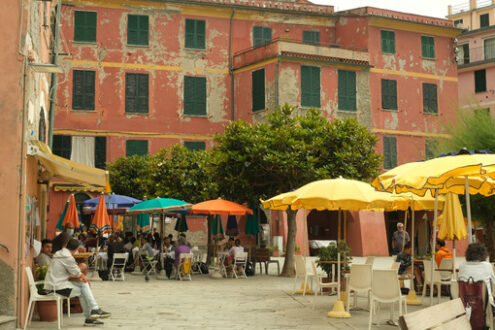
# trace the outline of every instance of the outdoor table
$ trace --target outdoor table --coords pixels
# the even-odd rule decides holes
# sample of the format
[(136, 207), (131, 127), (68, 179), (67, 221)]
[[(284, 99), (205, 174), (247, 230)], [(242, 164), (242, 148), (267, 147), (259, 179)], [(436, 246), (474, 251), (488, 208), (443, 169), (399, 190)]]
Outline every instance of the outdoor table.
[(86, 252), (82, 253), (79, 253), (74, 255), (74, 257), (77, 263), (86, 263), (87, 265), (88, 261), (89, 257), (90, 257), (95, 254), (92, 252)]

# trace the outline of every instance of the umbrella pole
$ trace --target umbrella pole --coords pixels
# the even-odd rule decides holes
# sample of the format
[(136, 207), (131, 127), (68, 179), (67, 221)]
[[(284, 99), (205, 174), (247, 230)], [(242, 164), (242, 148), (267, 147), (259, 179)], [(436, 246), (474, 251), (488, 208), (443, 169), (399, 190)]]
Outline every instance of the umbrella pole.
[(347, 234), (347, 224), (346, 211), (344, 211), (343, 214), (343, 238), (342, 238), (344, 242), (346, 242)]
[(469, 243), (473, 243), (472, 228), (471, 212), (470, 203), (470, 198), (469, 187), (468, 178), (469, 177), (465, 176), (465, 189), (466, 203), (466, 207), (468, 222), (468, 237)]
[(161, 279), (166, 279), (166, 274), (164, 268), (164, 261), (163, 250), (164, 230), (164, 219), (165, 215), (163, 211), (160, 218), (160, 227), (161, 231), (162, 239), (160, 242), (160, 250), (159, 254), (161, 262), (161, 268), (160, 275), (156, 277), (158, 278)]
[(408, 207), (405, 211), (404, 229), (404, 238), (402, 243), (401, 252), (403, 252), (404, 251), (405, 241), (407, 230), (407, 226), (408, 212)]
[(413, 291), (414, 289), (414, 276), (415, 270), (414, 266), (415, 250), (414, 238), (415, 234), (415, 228), (414, 224), (415, 220), (415, 214), (414, 199), (412, 200), (412, 204), (411, 211), (412, 209), (411, 218), (411, 251), (412, 270), (411, 268), (412, 275), (412, 279), (413, 279), (411, 284)]
[(338, 230), (337, 245), (340, 245), (341, 235), (341, 210), (339, 207), (338, 214)]
[[(431, 283), (432, 283), (430, 287), (430, 305), (432, 305), (433, 301), (433, 283), (435, 267), (434, 261), (435, 259), (435, 246), (436, 238), (437, 230), (436, 232), (437, 223), (438, 201), (438, 188), (435, 188), (435, 207), (434, 216), (433, 233), (431, 245), (432, 252), (431, 257)], [(441, 295), (441, 292), (436, 293)]]

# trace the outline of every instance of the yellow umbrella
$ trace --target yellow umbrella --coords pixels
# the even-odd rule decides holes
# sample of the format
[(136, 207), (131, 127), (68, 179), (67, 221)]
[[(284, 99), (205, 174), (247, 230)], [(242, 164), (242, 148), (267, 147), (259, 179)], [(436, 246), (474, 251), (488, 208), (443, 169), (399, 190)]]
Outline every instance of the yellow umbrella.
[(446, 200), (442, 215), (438, 216), (438, 224), (439, 228), (438, 237), (443, 240), (456, 240), (463, 239), (466, 237), (467, 233), (461, 206), (458, 196), (455, 194), (450, 193), (446, 195)]

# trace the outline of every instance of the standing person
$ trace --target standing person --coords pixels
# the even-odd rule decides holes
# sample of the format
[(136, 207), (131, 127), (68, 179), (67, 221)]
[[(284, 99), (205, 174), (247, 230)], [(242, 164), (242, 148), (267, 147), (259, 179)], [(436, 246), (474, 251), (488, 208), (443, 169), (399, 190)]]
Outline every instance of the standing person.
[(449, 248), (445, 246), (445, 241), (437, 238), (436, 243), (436, 249), (437, 251), (435, 255), (435, 260), (438, 268), (439, 266), (440, 268), (441, 261), (444, 259), (452, 259), (453, 257), (452, 253)]
[(404, 224), (399, 222), (398, 224), (397, 222), (397, 231), (394, 232), (392, 238), (392, 254), (394, 255), (398, 255), (401, 251), (402, 253), (403, 246), (409, 242), (410, 240), (409, 234), (405, 231), (404, 230)]
[(45, 279), (44, 289), (50, 291), (54, 291), (58, 294), (68, 297), (77, 295), (80, 299), (84, 314), (86, 319), (84, 325), (89, 326), (101, 325), (104, 323), (96, 319), (110, 317), (111, 314), (100, 309), (92, 293), (89, 283), (89, 279), (82, 273), (73, 256), (77, 252), (79, 245), (79, 241), (74, 238), (64, 242), (61, 249), (55, 253), (48, 269)]
[(52, 252), (52, 241), (47, 239), (42, 240), (42, 245), (40, 254), (36, 257), (35, 261), (38, 266), (42, 267), (46, 265), (50, 264), (53, 255)]

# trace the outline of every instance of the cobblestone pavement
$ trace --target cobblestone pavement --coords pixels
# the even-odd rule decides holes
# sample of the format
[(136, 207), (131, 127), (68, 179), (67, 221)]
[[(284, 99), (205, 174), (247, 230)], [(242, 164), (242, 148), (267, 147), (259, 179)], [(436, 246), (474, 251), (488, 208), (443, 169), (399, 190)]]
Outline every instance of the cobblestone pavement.
[[(369, 313), (364, 310), (351, 312), (352, 317), (348, 319), (328, 319), (327, 315), (336, 299), (336, 296), (317, 296), (313, 305), (313, 296), (292, 295), (295, 280), (271, 275), (258, 275), (244, 279), (215, 279), (207, 275), (194, 275), (192, 281), (158, 280), (152, 276), (149, 282), (144, 281), (144, 276), (126, 274), (126, 282), (117, 282), (93, 280), (92, 285), (94, 295), (101, 308), (112, 313), (113, 317), (103, 320), (106, 324), (101, 328), (112, 329), (326, 329), (367, 329)], [(64, 315), (63, 329), (83, 329), (83, 314), (73, 314), (70, 319)], [(380, 321), (380, 329), (398, 329), (385, 324), (390, 312), (388, 306), (383, 306), (379, 313)], [(50, 323), (33, 320), (29, 328), (42, 329), (56, 329), (56, 322)], [(357, 305), (365, 307), (367, 299), (360, 298)], [(408, 306), (408, 312), (419, 309), (414, 306)], [(271, 265), (272, 270), (277, 269)]]

